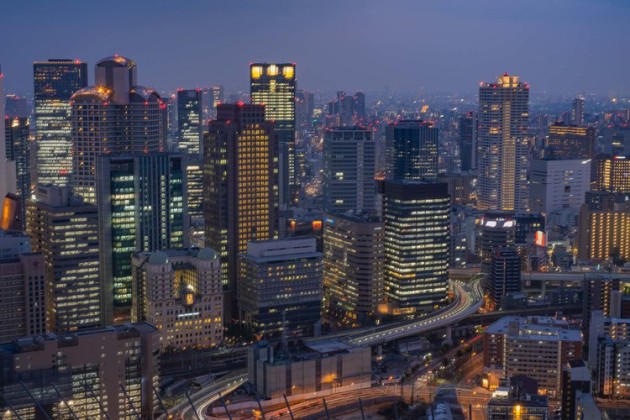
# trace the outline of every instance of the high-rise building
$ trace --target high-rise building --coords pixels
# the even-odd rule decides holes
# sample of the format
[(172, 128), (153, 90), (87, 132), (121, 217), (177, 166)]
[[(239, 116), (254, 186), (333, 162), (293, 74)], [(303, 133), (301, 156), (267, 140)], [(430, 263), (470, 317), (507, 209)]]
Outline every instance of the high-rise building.
[[(265, 120), (265, 107), (260, 105), (239, 104), (219, 104), (217, 108), (217, 119), (210, 122), (209, 133), (204, 146), (204, 219), (206, 227), (206, 246), (216, 250), (221, 255), (224, 278), (223, 282), (229, 291), (235, 292), (237, 275), (237, 255), (246, 252), (248, 241), (272, 239), (275, 235), (276, 215), (278, 203), (277, 172), (277, 157), (273, 123)], [(231, 303), (229, 297), (225, 307)]]
[(591, 211), (586, 204), (582, 206), (579, 217), (579, 226), (577, 242), (578, 248), (578, 259), (585, 261), (591, 260), (600, 262), (611, 258), (615, 260), (622, 260), (626, 261), (630, 260), (630, 209), (626, 206), (615, 206), (615, 209), (600, 211)]
[(185, 249), (138, 253), (133, 256), (133, 299), (132, 322), (146, 321), (158, 328), (160, 350), (169, 350), (193, 347), (211, 347), (219, 345), (223, 340), (223, 300), (221, 282), (221, 272), (219, 255), (213, 250), (208, 248), (198, 249)]
[(326, 126), (351, 126), (364, 125), (367, 114), (366, 111), (366, 101), (364, 92), (357, 92), (353, 95), (347, 95), (345, 91), (337, 91), (336, 98), (327, 103), (327, 107)]
[(549, 127), (549, 135), (546, 140), (545, 157), (551, 159), (592, 159), (595, 155), (595, 150), (596, 132), (594, 127), (569, 126), (562, 123), (555, 123)]
[(19, 217), (23, 227), (24, 226), (26, 201), (29, 197), (31, 193), (30, 145), (29, 140), (30, 123), (28, 117), (15, 117), (7, 115), (4, 119), (5, 123), (6, 159), (15, 162), (15, 168), (16, 172), (14, 176), (16, 180), (15, 190), (19, 196), (21, 212)]
[(150, 88), (136, 85), (136, 62), (121, 56), (113, 56), (101, 60), (95, 65), (96, 85), (79, 90), (72, 97), (72, 113), (73, 165), (72, 184), (75, 193), (83, 197), (88, 203), (96, 203), (96, 162), (99, 155), (117, 153), (145, 154), (165, 150), (167, 137), (166, 106), (157, 92)]
[(155, 391), (159, 386), (157, 329), (146, 322), (101, 328), (92, 328), (62, 335), (48, 334), (26, 337), (0, 345), (0, 357), (3, 361), (1, 374), (3, 379), (0, 409), (7, 418), (47, 418), (52, 420), (108, 418), (112, 419), (153, 418), (157, 401)]
[(602, 414), (594, 400), (592, 392), (592, 385), (591, 374), (583, 360), (574, 360), (569, 362), (563, 367), (562, 380), (562, 391), (561, 420), (592, 419), (602, 418)]
[(577, 97), (573, 99), (572, 104), (571, 120), (572, 124), (579, 126), (584, 125), (584, 109), (585, 99), (582, 97)]
[(31, 113), (27, 101), (25, 97), (12, 94), (7, 94), (5, 100), (5, 104), (6, 106), (5, 111), (6, 115), (13, 117), (22, 117), (29, 118)]
[(189, 90), (179, 89), (177, 92), (177, 114), (178, 150), (183, 153), (200, 156), (202, 151), (203, 122), (202, 115), (203, 93), (201, 89)]
[(551, 160), (543, 160), (535, 159), (530, 161), (530, 207), (532, 212), (544, 213), (547, 217), (553, 212), (570, 209), (574, 214), (578, 213), (585, 199), (585, 193), (590, 190), (591, 182), (591, 159)]
[(484, 214), (483, 218), (479, 221), (480, 227), (479, 254), (481, 258), (482, 266), (482, 271), (485, 275), (490, 273), (491, 258), (494, 251), (499, 248), (511, 247), (515, 244), (516, 224), (513, 215), (509, 212), (492, 211)]
[(516, 375), (526, 375), (538, 382), (539, 393), (560, 397), (562, 381), (562, 368), (568, 361), (581, 358), (582, 352), (582, 336), (579, 329), (570, 329), (567, 321), (546, 317), (522, 317), (508, 316), (502, 318), (486, 328), (483, 337), (484, 372), (494, 377), (507, 378)]
[(279, 161), (280, 203), (284, 205), (288, 205), (297, 201), (299, 193), (299, 187), (296, 183), (295, 176), (295, 139), (296, 117), (295, 111), (296, 93), (296, 63), (281, 63), (277, 64), (259, 63), (251, 63), (250, 68), (250, 84), (251, 104), (265, 105), (265, 117), (267, 121), (273, 121), (278, 143), (277, 149), (280, 157)]
[(37, 185), (53, 184), (62, 186), (68, 183), (73, 168), (72, 159), (73, 140), (72, 129), (72, 113), (71, 98), (74, 93), (88, 85), (87, 63), (78, 60), (60, 59), (49, 59), (51, 60), (34, 62), (33, 66), (34, 74), (34, 121), (37, 149)]
[(4, 83), (4, 76), (0, 65), (0, 200), (4, 200), (4, 197), (9, 193), (15, 193), (17, 184), (15, 175), (16, 171), (15, 166), (15, 162), (8, 159), (7, 149), (5, 139), (5, 111), (4, 109), (5, 105), (3, 85)]
[(103, 307), (104, 319), (109, 323), (128, 319), (132, 302), (132, 254), (136, 252), (157, 251), (163, 249), (188, 247), (188, 232), (186, 160), (183, 155), (164, 153), (101, 156), (97, 163), (97, 195), (98, 201), (100, 260), (101, 279), (104, 288), (103, 297), (104, 303)]
[(372, 324), (377, 318), (377, 308), (384, 298), (384, 231), (383, 222), (376, 217), (363, 214), (346, 213), (338, 215), (327, 215), (324, 220), (324, 300), (326, 315), (347, 325), (354, 326)]
[(521, 264), (520, 257), (514, 248), (495, 248), (491, 255), (489, 276), (488, 283), (488, 290), (489, 304), (491, 308), (498, 308), (502, 306), (502, 298), (510, 293), (520, 292), (521, 288)]
[(478, 137), (478, 148), (479, 188), (478, 207), (482, 210), (497, 210), (526, 211), (528, 207), (527, 186), (528, 131), (529, 107), (529, 84), (519, 81), (519, 76), (511, 76), (506, 73), (499, 77), (497, 83), (482, 83), (479, 90)]
[(324, 210), (329, 213), (342, 213), (348, 211), (375, 211), (376, 205), (376, 183), (374, 178), (376, 169), (375, 144), (372, 130), (358, 127), (336, 127), (325, 130), (323, 148), (323, 176)]
[(438, 138), (439, 130), (432, 123), (419, 120), (402, 120), (387, 126), (386, 140), (389, 158), (389, 179), (408, 180), (419, 180), (436, 181), (438, 174)]
[(392, 306), (397, 307), (404, 313), (427, 309), (445, 303), (447, 298), (448, 278), (450, 219), (450, 202), (446, 184), (435, 184), (416, 181), (392, 181), (388, 180), (383, 183), (383, 214), (385, 233), (384, 237), (385, 263), (385, 294)]
[(190, 219), (190, 228), (203, 226), (203, 159), (190, 156), (187, 156), (186, 164), (187, 180), (188, 206), (188, 215)]
[(0, 300), (2, 304), (0, 308), (0, 342), (7, 342), (28, 335), (40, 334), (46, 332), (46, 310), (47, 306), (46, 291), (46, 267), (44, 263), (44, 258), (41, 254), (32, 252), (30, 238), (21, 233), (7, 234), (0, 231)]
[(296, 127), (304, 129), (308, 129), (311, 127), (314, 110), (314, 93), (303, 90), (298, 90), (296, 96)]
[(98, 216), (96, 207), (85, 203), (78, 197), (70, 197), (68, 186), (60, 187), (49, 185), (38, 187), (35, 199), (29, 200), (27, 208), (27, 232), (31, 239), (34, 251), (43, 254), (46, 268), (47, 314), (49, 331), (61, 332), (96, 326), (103, 325), (101, 295), (106, 290), (102, 289), (99, 268)]
[(602, 311), (593, 311), (591, 317), (588, 346), (589, 350), (589, 365), (594, 374), (597, 394), (604, 398), (630, 398), (630, 318), (618, 318), (606, 316)]
[(216, 109), (218, 105), (219, 104), (224, 102), (224, 87), (219, 85), (215, 85), (210, 88), (212, 95), (211, 95), (213, 111), (213, 117), (216, 117)]
[(603, 155), (596, 158), (594, 163), (593, 186), (593, 191), (602, 191), (621, 194), (630, 192), (630, 156), (616, 156), (612, 157)]
[(312, 336), (315, 324), (320, 322), (322, 298), (322, 254), (316, 251), (316, 238), (300, 238), (281, 240), (255, 241), (248, 242), (247, 252), (239, 256), (240, 270), (238, 289), (238, 302), (240, 318), (253, 332), (266, 338)]
[(470, 111), (460, 117), (459, 122), (459, 130), (461, 169), (463, 171), (469, 171), (477, 168), (477, 115), (474, 111)]

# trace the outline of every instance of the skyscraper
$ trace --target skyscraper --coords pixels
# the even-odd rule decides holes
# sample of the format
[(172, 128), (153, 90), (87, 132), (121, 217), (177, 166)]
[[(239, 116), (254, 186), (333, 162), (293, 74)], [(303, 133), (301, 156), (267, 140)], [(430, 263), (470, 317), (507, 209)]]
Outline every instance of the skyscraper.
[(519, 81), (519, 76), (511, 76), (506, 73), (499, 77), (497, 83), (481, 83), (479, 91), (479, 117), (478, 138), (479, 190), (478, 207), (482, 210), (494, 209), (499, 210), (526, 211), (528, 207), (527, 185), (528, 117), (529, 84)]
[(495, 248), (491, 255), (490, 262), (490, 269), (488, 285), (489, 285), (488, 291), (490, 307), (495, 308), (501, 307), (502, 303), (502, 298), (509, 293), (519, 292), (521, 289), (521, 266), (520, 257), (512, 246), (503, 248)]
[(43, 254), (46, 268), (47, 311), (48, 329), (55, 332), (64, 332), (103, 324), (101, 295), (102, 291), (99, 270), (99, 247), (97, 207), (83, 203), (79, 197), (69, 196), (69, 186), (59, 187), (49, 185), (38, 187), (35, 199), (28, 202), (27, 229), (33, 245), (33, 250)]
[[(273, 123), (265, 120), (265, 106), (239, 103), (237, 104), (219, 104), (217, 108), (217, 119), (210, 122), (209, 133), (204, 148), (204, 205), (206, 232), (206, 246), (216, 250), (221, 255), (224, 278), (223, 282), (229, 291), (235, 292), (237, 273), (237, 255), (246, 252), (248, 241), (273, 239), (276, 229), (278, 159), (276, 153), (276, 144)], [(225, 301), (229, 312), (230, 298)], [(232, 294), (232, 301), (236, 298)]]
[(0, 320), (2, 327), (0, 331), (0, 342), (7, 342), (28, 335), (41, 334), (46, 331), (46, 311), (47, 307), (46, 290), (46, 269), (43, 256), (39, 253), (33, 253), (30, 238), (22, 233), (14, 233), (8, 234), (0, 231), (0, 300), (2, 304), (0, 310)]
[(460, 117), (459, 122), (460, 149), (461, 169), (463, 171), (469, 171), (477, 168), (477, 115), (473, 110)]
[(385, 258), (383, 241), (384, 237), (383, 223), (376, 217), (363, 214), (346, 213), (339, 215), (327, 215), (324, 220), (324, 283), (325, 309), (328, 316), (348, 326), (371, 325), (377, 318), (377, 306), (384, 301), (384, 266)]
[(570, 209), (574, 214), (578, 213), (585, 199), (585, 193), (590, 190), (591, 172), (591, 159), (551, 160), (543, 160), (535, 159), (530, 161), (530, 207), (532, 212), (539, 212), (549, 216), (552, 212)]
[(108, 322), (128, 319), (132, 302), (132, 254), (138, 252), (157, 251), (163, 249), (188, 247), (188, 226), (185, 158), (180, 154), (158, 153), (129, 155), (106, 155), (99, 158), (97, 165), (97, 196), (99, 223), (100, 267), (103, 286), (103, 307), (104, 317)]
[(584, 125), (584, 105), (585, 101), (584, 97), (576, 97), (572, 102), (571, 122), (575, 125), (580, 126)]
[(296, 88), (296, 63), (281, 63), (277, 64), (259, 63), (251, 63), (250, 68), (250, 83), (251, 103), (265, 105), (265, 120), (274, 122), (278, 145), (277, 148), (280, 158), (279, 162), (280, 204), (287, 205), (297, 202), (300, 186), (296, 184), (295, 169), (295, 127), (296, 115), (295, 110)]
[(376, 169), (375, 143), (372, 130), (358, 127), (334, 127), (326, 130), (324, 135), (323, 154), (323, 176), (324, 210), (329, 213), (341, 213), (351, 210), (359, 212), (376, 210), (376, 183), (374, 178)]
[(78, 60), (60, 59), (52, 59), (33, 63), (34, 76), (34, 121), (37, 149), (37, 185), (47, 184), (66, 185), (72, 172), (72, 153), (73, 143), (72, 138), (71, 97), (77, 91), (86, 87), (88, 83), (87, 64)]
[(614, 157), (602, 155), (595, 158), (594, 171), (594, 180), (593, 191), (602, 191), (619, 194), (630, 193), (630, 156), (614, 156)]
[(0, 200), (4, 200), (5, 194), (16, 192), (15, 162), (8, 159), (7, 150), (5, 139), (5, 110), (4, 89), (3, 91), (4, 77), (0, 66)]
[(552, 159), (589, 159), (595, 157), (595, 147), (596, 133), (594, 127), (588, 127), (568, 126), (561, 123), (555, 123), (549, 127), (549, 136), (546, 142), (545, 157)]
[(30, 149), (29, 137), (30, 123), (28, 117), (16, 117), (7, 115), (4, 119), (5, 125), (6, 157), (8, 161), (13, 161), (15, 165), (15, 171), (14, 178), (16, 182), (15, 190), (19, 197), (21, 212), (19, 216), (23, 227), (24, 226), (26, 201), (30, 195), (31, 190)]
[(178, 140), (178, 150), (181, 152), (199, 156), (201, 153), (203, 129), (202, 109), (203, 93), (201, 89), (189, 90), (181, 89), (177, 91), (177, 118)]
[(438, 173), (438, 128), (431, 123), (420, 120), (402, 120), (387, 126), (386, 140), (389, 158), (389, 179), (406, 180), (415, 180), (436, 181)]
[(322, 254), (316, 251), (316, 239), (307, 238), (260, 241), (252, 241), (247, 244), (247, 252), (239, 255), (239, 267), (238, 302), (240, 319), (256, 334), (260, 334), (266, 337), (279, 337), (283, 334), (292, 337), (309, 336), (313, 334), (315, 324), (320, 321), (322, 298)]
[(100, 60), (95, 67), (95, 86), (84, 88), (72, 95), (72, 134), (74, 147), (72, 184), (75, 193), (83, 197), (87, 202), (95, 203), (96, 197), (95, 187), (96, 161), (99, 155), (114, 153), (149, 153), (163, 151), (166, 146), (167, 129), (166, 118), (166, 107), (158, 93), (152, 89), (136, 85), (136, 62), (121, 56), (114, 56)]
[(450, 202), (446, 184), (409, 181), (386, 180), (383, 185), (383, 215), (385, 230), (384, 244), (385, 250), (385, 294), (390, 303), (409, 314), (420, 310), (430, 310), (435, 306), (446, 302), (448, 283), (450, 212)]

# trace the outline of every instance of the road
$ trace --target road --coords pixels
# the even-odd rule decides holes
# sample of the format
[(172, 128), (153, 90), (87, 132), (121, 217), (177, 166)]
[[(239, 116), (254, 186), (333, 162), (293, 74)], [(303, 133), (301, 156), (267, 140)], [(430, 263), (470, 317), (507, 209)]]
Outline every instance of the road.
[(481, 276), (477, 275), (471, 283), (467, 284), (457, 281), (452, 282), (455, 299), (450, 305), (432, 314), (411, 321), (383, 326), (372, 332), (347, 335), (346, 341), (350, 344), (359, 346), (363, 346), (367, 345), (372, 346), (406, 337), (424, 333), (437, 328), (445, 327), (461, 320), (477, 312), (483, 303), (483, 293), (481, 289)]
[[(216, 381), (209, 386), (192, 395), (191, 399), (197, 410), (198, 418), (203, 419), (203, 414), (208, 406), (219, 399), (219, 392), (223, 395), (229, 394), (245, 383), (248, 379), (246, 370), (239, 370)], [(187, 398), (183, 398), (185, 399), (169, 410), (169, 412), (174, 418), (181, 419), (198, 419), (193, 411)], [(166, 419), (166, 414), (160, 417), (161, 420)]]

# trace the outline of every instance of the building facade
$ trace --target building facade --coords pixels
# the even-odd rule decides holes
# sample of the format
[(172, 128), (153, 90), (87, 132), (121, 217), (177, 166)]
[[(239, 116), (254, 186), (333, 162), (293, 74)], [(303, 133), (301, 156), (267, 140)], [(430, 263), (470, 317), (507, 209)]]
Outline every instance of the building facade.
[(160, 349), (165, 350), (212, 347), (219, 345), (223, 342), (223, 300), (221, 280), (221, 271), (219, 255), (210, 248), (187, 249), (137, 253), (132, 258), (133, 274), (132, 322), (145, 321), (157, 327), (158, 331)]
[(530, 205), (531, 211), (549, 215), (554, 212), (568, 209), (577, 214), (584, 203), (586, 192), (590, 190), (591, 176), (591, 159), (555, 160), (543, 160), (535, 159), (530, 161)]
[(596, 131), (594, 127), (585, 127), (570, 125), (565, 125), (561, 123), (555, 123), (549, 127), (549, 136), (546, 141), (545, 157), (551, 159), (571, 160), (576, 159), (592, 159), (595, 155)]
[(50, 185), (38, 187), (35, 198), (28, 202), (27, 213), (27, 232), (31, 239), (34, 251), (43, 254), (46, 268), (47, 311), (48, 331), (62, 332), (103, 325), (103, 303), (101, 299), (103, 291), (100, 277), (99, 260), (98, 216), (96, 207), (85, 203), (78, 197), (72, 197), (68, 186), (60, 187)]
[(180, 89), (177, 92), (177, 117), (178, 151), (188, 154), (201, 156), (203, 143), (203, 93), (201, 89), (188, 90)]
[(239, 255), (240, 268), (238, 288), (238, 303), (240, 319), (250, 328), (253, 333), (267, 338), (312, 336), (315, 324), (320, 322), (322, 299), (322, 254), (316, 251), (316, 242), (314, 238), (301, 238), (282, 240), (256, 241), (249, 242), (246, 253)]
[(152, 153), (131, 155), (109, 155), (101, 156), (98, 161), (97, 188), (99, 223), (99, 235), (101, 280), (103, 284), (104, 314), (109, 323), (113, 321), (119, 322), (129, 318), (132, 301), (132, 253), (187, 247), (189, 243), (188, 233), (186, 159), (183, 155), (166, 153)]
[(385, 295), (391, 304), (406, 313), (412, 313), (421, 309), (425, 309), (444, 304), (447, 298), (450, 231), (450, 202), (446, 184), (434, 184), (415, 181), (388, 181), (383, 182), (383, 216), (385, 232), (384, 238), (385, 262)]
[(459, 122), (460, 149), (461, 171), (469, 171), (477, 168), (477, 115), (473, 110), (460, 117)]
[(527, 164), (529, 141), (527, 133), (529, 116), (529, 85), (519, 80), (519, 76), (511, 76), (506, 73), (499, 77), (497, 83), (482, 83), (479, 88), (478, 139), (479, 189), (478, 206), (480, 210), (495, 210), (526, 211), (528, 207), (527, 184)]
[(62, 59), (53, 59), (45, 61), (38, 61), (33, 63), (34, 78), (34, 125), (36, 135), (37, 155), (37, 181), (39, 185), (53, 184), (62, 186), (68, 183), (73, 168), (71, 151), (73, 146), (71, 97), (76, 92), (86, 87), (88, 83), (87, 63), (76, 60)]
[(432, 123), (419, 120), (402, 120), (387, 126), (386, 141), (388, 153), (389, 167), (387, 178), (398, 180), (415, 180), (436, 181), (438, 174), (438, 144), (439, 130)]
[(323, 174), (324, 210), (329, 213), (343, 213), (347, 211), (376, 211), (376, 183), (374, 179), (376, 168), (375, 143), (372, 130), (358, 127), (335, 127), (326, 130), (324, 135), (323, 156), (324, 165)]
[(28, 117), (14, 117), (7, 114), (5, 120), (6, 159), (15, 162), (15, 176), (16, 184), (13, 188), (18, 195), (21, 209), (20, 214), (20, 219), (22, 226), (24, 226), (26, 201), (31, 195), (31, 154), (29, 138), (30, 132), (30, 122)]
[(340, 215), (327, 215), (324, 219), (324, 299), (326, 316), (346, 325), (355, 326), (372, 324), (378, 317), (377, 308), (384, 298), (384, 231), (383, 222), (373, 216), (349, 213)]

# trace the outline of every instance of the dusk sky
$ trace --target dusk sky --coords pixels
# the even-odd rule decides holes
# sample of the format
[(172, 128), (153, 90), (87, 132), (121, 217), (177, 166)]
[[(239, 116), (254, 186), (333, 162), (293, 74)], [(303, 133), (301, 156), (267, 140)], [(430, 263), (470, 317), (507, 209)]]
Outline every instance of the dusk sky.
[(139, 83), (164, 90), (222, 84), (230, 91), (247, 88), (249, 61), (296, 61), (299, 87), (310, 90), (377, 90), (386, 86), (397, 91), (458, 92), (474, 94), (480, 80), (491, 80), (504, 71), (519, 75), (531, 84), (533, 93), (544, 91), (572, 94), (576, 92), (629, 93), (630, 57), (630, 0), (530, 0), (526, 1), (466, 0), (373, 0), (351, 1), (327, 0), (307, 1), (291, 0), (249, 1), (235, 0), (179, 1), (169, 0), (45, 1), (3, 0), (0, 16), (0, 63), (5, 74), (7, 91), (32, 91), (32, 61), (52, 58), (78, 58), (88, 62), (90, 84), (93, 80), (93, 66), (98, 59), (118, 53), (138, 62)]

